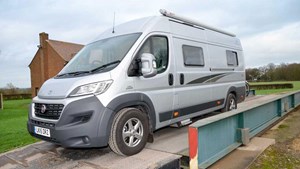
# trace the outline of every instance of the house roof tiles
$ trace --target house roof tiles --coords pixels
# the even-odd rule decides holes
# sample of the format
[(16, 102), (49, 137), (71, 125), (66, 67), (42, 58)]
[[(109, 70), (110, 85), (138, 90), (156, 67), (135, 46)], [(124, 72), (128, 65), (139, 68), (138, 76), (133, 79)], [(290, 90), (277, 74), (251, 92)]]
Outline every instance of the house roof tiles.
[(83, 45), (79, 44), (72, 43), (59, 41), (53, 40), (46, 40), (49, 44), (65, 61), (69, 61), (78, 51), (84, 47)]

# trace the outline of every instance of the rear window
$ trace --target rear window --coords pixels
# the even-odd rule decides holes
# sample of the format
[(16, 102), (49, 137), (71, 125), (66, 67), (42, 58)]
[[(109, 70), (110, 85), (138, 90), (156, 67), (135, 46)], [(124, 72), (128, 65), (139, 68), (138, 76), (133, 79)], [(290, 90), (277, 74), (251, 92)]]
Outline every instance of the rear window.
[(204, 58), (203, 49), (201, 47), (197, 47), (185, 45), (182, 46), (184, 60), (184, 64), (187, 66), (204, 66)]
[(233, 51), (226, 50), (227, 64), (229, 66), (238, 66), (238, 61), (237, 52)]

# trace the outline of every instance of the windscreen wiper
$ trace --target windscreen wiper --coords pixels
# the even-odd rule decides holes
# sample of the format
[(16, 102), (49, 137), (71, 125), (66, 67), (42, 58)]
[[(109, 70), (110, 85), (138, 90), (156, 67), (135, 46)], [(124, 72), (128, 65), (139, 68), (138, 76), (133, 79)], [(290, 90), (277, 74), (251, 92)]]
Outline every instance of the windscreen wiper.
[(108, 66), (122, 62), (119, 60), (118, 60), (108, 63), (96, 68), (89, 71), (91, 73), (95, 72), (99, 70), (101, 70), (107, 67)]
[(68, 75), (71, 75), (76, 76), (81, 74), (90, 73), (97, 72), (95, 71), (101, 70), (108, 66), (122, 62), (119, 60), (116, 61), (108, 63), (96, 68), (89, 71), (78, 71), (67, 73), (60, 74), (55, 77), (60, 77)]
[(65, 73), (57, 75), (57, 77), (61, 77), (67, 75), (74, 75), (74, 76), (87, 73), (90, 73), (90, 71), (74, 71), (76, 72)]

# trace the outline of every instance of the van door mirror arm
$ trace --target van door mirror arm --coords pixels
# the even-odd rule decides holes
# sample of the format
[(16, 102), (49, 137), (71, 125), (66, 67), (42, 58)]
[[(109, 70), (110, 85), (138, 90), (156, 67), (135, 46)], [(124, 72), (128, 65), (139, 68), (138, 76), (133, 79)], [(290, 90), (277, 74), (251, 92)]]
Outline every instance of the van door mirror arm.
[(131, 77), (138, 76), (142, 76), (141, 69), (141, 59), (137, 58), (135, 60), (134, 58), (130, 65), (128, 71), (128, 76)]
[(137, 76), (143, 76), (141, 69), (142, 65), (142, 63), (141, 58), (137, 58), (135, 61), (137, 68)]

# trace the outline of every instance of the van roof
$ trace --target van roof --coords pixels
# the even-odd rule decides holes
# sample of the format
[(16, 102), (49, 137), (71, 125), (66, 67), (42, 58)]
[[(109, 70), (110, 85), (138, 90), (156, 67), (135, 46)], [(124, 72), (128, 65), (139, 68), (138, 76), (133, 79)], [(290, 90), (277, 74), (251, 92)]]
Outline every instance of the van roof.
[[(214, 43), (220, 45), (224, 45), (238, 50), (242, 50), (240, 41), (237, 37), (233, 36), (217, 31), (209, 29), (205, 27), (195, 26), (185, 23), (183, 21), (168, 17), (169, 16), (160, 15), (162, 16), (154, 16), (142, 18), (134, 20), (115, 26), (114, 31), (112, 34), (113, 28), (108, 29), (97, 37), (93, 42), (99, 40), (126, 34), (134, 33), (138, 33), (138, 32), (142, 33), (146, 35), (151, 32), (164, 32), (173, 34), (173, 35), (186, 37), (187, 39), (200, 40), (201, 42), (205, 42)], [(201, 34), (194, 35), (195, 32), (201, 32), (205, 31)], [(179, 30), (184, 26), (184, 30)]]

